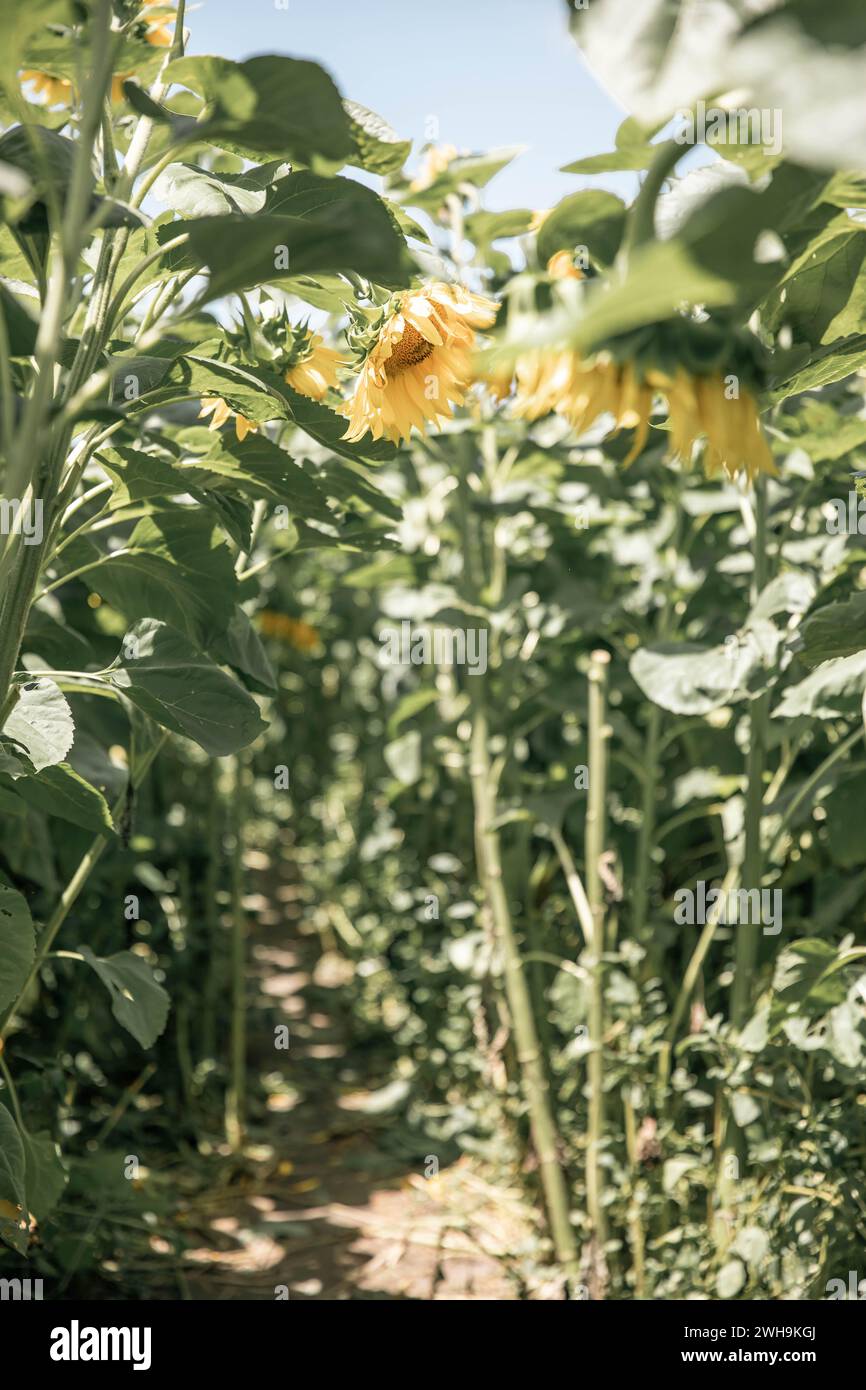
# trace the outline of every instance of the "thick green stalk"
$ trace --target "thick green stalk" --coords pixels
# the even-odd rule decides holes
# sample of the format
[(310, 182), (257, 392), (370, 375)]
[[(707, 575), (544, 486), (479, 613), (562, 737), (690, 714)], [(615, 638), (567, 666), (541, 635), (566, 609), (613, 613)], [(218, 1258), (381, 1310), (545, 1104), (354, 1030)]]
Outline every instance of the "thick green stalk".
[[(632, 898), (632, 933), (641, 944), (648, 914), (650, 881), (652, 868), (652, 851), (656, 842), (658, 789), (661, 769), (660, 761), (664, 746), (662, 731), (663, 712), (660, 706), (652, 704), (647, 721), (645, 753), (642, 759), (642, 803)], [(676, 597), (676, 573), (682, 552), (683, 516), (678, 487), (674, 486), (672, 497), (674, 519), (671, 537), (666, 548), (667, 564), (664, 599), (658, 615), (655, 640), (661, 642), (667, 639), (673, 626)]]
[(588, 1020), (590, 1050), (587, 1065), (588, 1093), (588, 1126), (586, 1156), (587, 1207), (601, 1258), (607, 1237), (607, 1224), (603, 1198), (603, 1180), (600, 1159), (604, 1136), (604, 983), (602, 958), (604, 949), (604, 893), (601, 872), (601, 860), (605, 847), (607, 764), (606, 685), (609, 654), (601, 650), (593, 653), (588, 674), (589, 686), (589, 788), (585, 832), (585, 861), (586, 891), (592, 922), (593, 934), (588, 954), (590, 979)]
[[(79, 256), (93, 183), (91, 161), (100, 125), (104, 94), (110, 82), (114, 43), (110, 32), (111, 9), (106, 0), (101, 1), (96, 16), (93, 70), (88, 81), (72, 173), (57, 244), (53, 249), (50, 277), (37, 335), (34, 378), (13, 443), (6, 483), (9, 497), (19, 498), (28, 492), (42, 503), (45, 538), (50, 534), (59, 477), (48, 443), (50, 419), (68, 290)], [(24, 547), (17, 537), (0, 538), (0, 554), (8, 547), (13, 553), (12, 573), (6, 579), (0, 602), (0, 719), (5, 720), (12, 702), (11, 683), (47, 543)]]
[[(746, 783), (744, 825), (744, 848), (741, 881), (746, 890), (761, 890), (764, 865), (762, 841), (766, 727), (769, 710), (769, 695), (765, 692), (752, 702), (746, 764)], [(725, 1106), (724, 1143), (719, 1156), (717, 1179), (717, 1202), (719, 1214), (716, 1237), (720, 1258), (728, 1246), (733, 1224), (732, 1214), (736, 1203), (736, 1182), (744, 1156), (744, 1139), (730, 1109)], [(742, 1029), (750, 1013), (753, 998), (759, 923), (737, 922), (734, 973), (731, 992), (730, 1023), (735, 1031)], [(751, 600), (756, 602), (767, 582), (769, 571), (767, 548), (766, 483), (761, 475), (755, 483), (755, 522), (752, 540), (754, 560)]]
[[(88, 210), (93, 187), (92, 159), (102, 122), (105, 96), (109, 86), (118, 36), (110, 30), (111, 6), (102, 0), (98, 8), (93, 70), (88, 77), (74, 165), (37, 334), (35, 378), (14, 443), (7, 476), (8, 496), (21, 497), (29, 486), (42, 502), (45, 538), (40, 546), (19, 546), (12, 571), (0, 596), (0, 728), (14, 700), (11, 684), (39, 575), (50, 558), (54, 530), (54, 509), (73, 426), (63, 419), (50, 431), (50, 417), (57, 385), (57, 369), (69, 286), (73, 277), (88, 224)], [(81, 342), (63, 390), (66, 399), (73, 396), (98, 357), (108, 330), (107, 311), (116, 272), (129, 236), (127, 231), (105, 233)], [(115, 191), (120, 197), (130, 192), (144, 157), (153, 124), (147, 117), (139, 120)], [(182, 53), (184, 3), (179, 0), (174, 41), (165, 64)], [(154, 90), (158, 100), (165, 91), (161, 78)], [(0, 557), (4, 548), (4, 538), (0, 537)]]
[[(504, 884), (500, 833), (495, 823), (497, 775), (492, 765), (489, 748), (488, 691), (490, 665), (486, 671), (466, 677), (471, 701), (472, 725), (469, 767), (473, 801), (475, 846), (479, 878), (503, 960), (506, 997), (512, 1021), (522, 1088), (526, 1103), (551, 1235), (557, 1260), (567, 1271), (575, 1272), (578, 1252), (571, 1220), (568, 1186), (559, 1155), (559, 1142), (532, 1001)], [(466, 477), (462, 475), (457, 495), (459, 521), (463, 546), (463, 594), (472, 606), (479, 606), (484, 590), (483, 547), (471, 514), (471, 497)], [(488, 483), (492, 482), (496, 467), (496, 440), (489, 430), (482, 441)]]
[(634, 886), (632, 898), (632, 929), (635, 940), (641, 943), (648, 913), (650, 876), (652, 864), (652, 851), (655, 841), (662, 713), (659, 706), (653, 705), (650, 710), (647, 723), (644, 771), (642, 786), (641, 821), (637, 849)]
[[(763, 694), (752, 703), (746, 765), (746, 799), (744, 821), (744, 849), (742, 881), (747, 890), (761, 890), (763, 874), (762, 821), (764, 785), (766, 726), (769, 709), (769, 695)], [(741, 1028), (748, 1017), (752, 998), (758, 939), (758, 924), (737, 923), (734, 975), (731, 998), (731, 1023), (735, 1029)], [(756, 481), (755, 500), (754, 567), (753, 573), (752, 604), (756, 602), (767, 582), (768, 571), (765, 480), (761, 477)]]
[(624, 243), (616, 262), (624, 271), (630, 254), (655, 238), (655, 207), (665, 182), (685, 152), (684, 147), (672, 139), (657, 146), (657, 151), (642, 183), (637, 197), (630, 211)]
[(496, 808), (488, 741), (489, 734), (487, 717), (477, 685), (487, 679), (479, 676), (472, 679), (473, 711), (470, 773), (475, 813), (475, 833), (480, 881), (492, 916), (496, 938), (503, 952), (506, 995), (513, 1024), (522, 1084), (527, 1103), (534, 1146), (557, 1259), (566, 1269), (574, 1269), (577, 1257), (575, 1238), (569, 1215), (569, 1193), (558, 1155), (558, 1139), (530, 996), (504, 886), (499, 832), (495, 827)]
[(629, 1229), (634, 1279), (635, 1299), (642, 1300), (645, 1295), (645, 1249), (646, 1237), (643, 1218), (643, 1209), (639, 1197), (642, 1186), (637, 1148), (637, 1128), (635, 1112), (630, 1093), (630, 1088), (625, 1086), (622, 1095), (626, 1150), (630, 1172), (630, 1192), (627, 1221)]
[(232, 988), (230, 1043), (230, 1081), (226, 1101), (226, 1136), (233, 1153), (241, 1150), (245, 1136), (246, 1102), (246, 946), (247, 924), (243, 904), (244, 882), (244, 832), (246, 812), (246, 770), (244, 754), (237, 754), (233, 760), (234, 784), (231, 800), (232, 832), (231, 856)]
[[(541, 956), (544, 951), (544, 939), (540, 917), (534, 906), (531, 882), (531, 860), (530, 856), (531, 822), (521, 821), (514, 828), (514, 844), (506, 862), (507, 890), (511, 898), (518, 906), (518, 920), (522, 919), (532, 958), (530, 963), (529, 980), (533, 1014), (536, 1018), (549, 1084), (552, 1080), (549, 1064), (552, 1048), (552, 1036), (548, 1010), (546, 974)], [(519, 775), (513, 775), (515, 795), (519, 795)]]
[(222, 962), (221, 937), (217, 907), (217, 892), (219, 887), (221, 854), (222, 804), (220, 791), (219, 762), (212, 760), (209, 771), (209, 792), (205, 851), (207, 856), (203, 884), (204, 916), (208, 961), (204, 992), (204, 1003), (202, 1021), (202, 1053), (205, 1058), (213, 1058), (216, 1050), (216, 1021)]

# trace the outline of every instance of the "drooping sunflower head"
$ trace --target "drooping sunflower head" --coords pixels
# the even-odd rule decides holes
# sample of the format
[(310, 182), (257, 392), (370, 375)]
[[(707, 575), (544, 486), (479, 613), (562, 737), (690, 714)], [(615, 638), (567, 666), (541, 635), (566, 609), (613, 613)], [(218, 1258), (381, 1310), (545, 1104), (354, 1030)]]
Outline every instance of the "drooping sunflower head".
[(751, 484), (760, 473), (775, 475), (777, 471), (768, 443), (761, 426), (755, 397), (732, 376), (725, 378), (716, 373), (694, 377), (680, 369), (673, 378), (662, 383), (667, 400), (672, 451), (685, 462), (691, 461), (695, 446), (702, 437), (705, 441), (703, 464), (707, 477), (714, 477), (723, 472), (732, 480), (743, 471)]
[(688, 465), (703, 442), (703, 465), (709, 478), (724, 473), (731, 479), (744, 472), (750, 482), (760, 473), (776, 473), (772, 454), (760, 424), (756, 397), (764, 382), (760, 344), (750, 335), (728, 335), (713, 325), (678, 319), (648, 326), (609, 342), (604, 348), (586, 356), (569, 347), (533, 350), (518, 358), (515, 366), (516, 396), (513, 412), (531, 421), (555, 411), (582, 434), (600, 419), (611, 418), (613, 430), (630, 429), (637, 431), (625, 464), (637, 458), (647, 441), (654, 405), (667, 406), (668, 454)]
[(303, 328), (294, 333), (289, 350), (289, 356), (284, 379), (294, 390), (317, 401), (323, 400), (329, 390), (337, 387), (337, 369), (345, 364), (339, 353), (325, 344), (322, 336)]
[(472, 359), (477, 330), (492, 326), (498, 309), (497, 303), (457, 285), (436, 282), (419, 289), (407, 291), (394, 298), (386, 309), (372, 345), (361, 368), (354, 395), (342, 409), (350, 423), (344, 438), (358, 440), (368, 431), (377, 439), (384, 437), (394, 442), (409, 438), (414, 426), (423, 433), (430, 424), (436, 425), (452, 416), (454, 404), (462, 404), (473, 373)]

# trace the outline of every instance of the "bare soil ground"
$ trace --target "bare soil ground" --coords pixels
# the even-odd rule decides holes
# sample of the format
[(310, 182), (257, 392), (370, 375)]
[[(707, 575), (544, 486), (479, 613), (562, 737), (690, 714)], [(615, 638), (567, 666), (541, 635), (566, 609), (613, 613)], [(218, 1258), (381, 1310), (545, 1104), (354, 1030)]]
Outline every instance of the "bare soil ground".
[[(184, 1295), (193, 1299), (305, 1299), (515, 1300), (522, 1297), (513, 1257), (531, 1234), (530, 1215), (519, 1193), (492, 1184), (473, 1161), (465, 1157), (430, 1178), (389, 1149), (386, 1138), (393, 1115), (387, 1087), (369, 1075), (364, 1053), (356, 1057), (339, 1006), (338, 991), (347, 963), (331, 953), (322, 954), (317, 937), (265, 910), (260, 919), (280, 925), (256, 925), (251, 939), (250, 1062), (267, 1079), (268, 1109), (251, 1121), (245, 1169), (228, 1174), (225, 1185), (194, 1194), (179, 1204), (178, 1218), (191, 1242), (177, 1272)], [(274, 1020), (286, 1022), (291, 1033), (288, 1052), (274, 1048)]]

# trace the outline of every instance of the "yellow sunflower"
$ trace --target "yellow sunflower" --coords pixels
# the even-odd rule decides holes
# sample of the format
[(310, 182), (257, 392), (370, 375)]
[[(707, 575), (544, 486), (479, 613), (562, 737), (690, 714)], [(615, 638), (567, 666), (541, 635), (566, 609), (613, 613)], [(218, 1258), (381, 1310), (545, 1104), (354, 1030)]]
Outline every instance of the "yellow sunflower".
[(350, 420), (344, 439), (358, 440), (369, 430), (375, 440), (384, 437), (394, 442), (409, 438), (413, 425), (423, 433), (428, 423), (436, 424), (453, 416), (453, 404), (462, 404), (473, 374), (472, 359), (476, 330), (492, 326), (499, 305), (458, 285), (435, 282), (421, 289), (409, 291), (395, 299), (361, 371), (354, 395), (341, 410)]
[(235, 429), (238, 440), (242, 441), (248, 433), (254, 433), (259, 431), (260, 427), (258, 423), (251, 421), (241, 414), (231, 409), (224, 399), (217, 397), (206, 400), (202, 404), (198, 419), (211, 415), (208, 427), (211, 431), (219, 429), (233, 417), (235, 422)]
[[(73, 86), (69, 80), (41, 70), (23, 69), (20, 74), (21, 82), (31, 84), (35, 95), (43, 99), (48, 107), (71, 105), (73, 97)], [(147, 26), (144, 37), (147, 42), (155, 46), (169, 46), (172, 41), (171, 27), (175, 21), (174, 13), (168, 12), (163, 0), (144, 0), (143, 10), (159, 7), (164, 12), (149, 19), (144, 16)], [(111, 101), (116, 104), (124, 99), (123, 82), (134, 75), (131, 71), (113, 75), (111, 86)]]
[[(144, 0), (143, 10), (159, 8), (166, 12), (148, 19), (142, 14), (141, 18), (146, 20), (147, 27), (144, 37), (145, 41), (155, 46), (170, 46), (173, 37), (170, 30), (176, 19), (175, 14), (166, 10), (163, 0)], [(123, 82), (134, 75), (131, 71), (114, 75), (112, 80), (111, 99), (114, 104), (126, 99), (123, 89)]]
[(40, 70), (25, 69), (20, 72), (21, 81), (31, 85), (36, 96), (44, 99), (46, 105), (50, 107), (69, 104), (72, 100), (73, 90), (71, 82), (67, 79), (56, 76)]
[[(31, 84), (35, 95), (43, 99), (48, 107), (71, 105), (73, 97), (73, 86), (69, 80), (41, 70), (23, 69), (20, 74), (21, 82)], [(144, 0), (143, 10), (158, 8), (162, 13), (149, 18), (142, 14), (147, 26), (144, 37), (147, 42), (155, 46), (169, 46), (172, 41), (171, 29), (176, 17), (163, 0)], [(111, 87), (111, 102), (118, 103), (124, 99), (123, 82), (134, 75), (131, 71), (113, 75)]]
[(652, 371), (643, 376), (629, 363), (619, 364), (605, 351), (589, 360), (570, 350), (555, 353), (532, 353), (518, 359), (515, 367), (516, 395), (514, 414), (532, 420), (554, 411), (567, 419), (578, 434), (585, 432), (603, 415), (612, 415), (615, 429), (634, 429), (637, 436), (624, 463), (629, 464), (641, 453), (648, 435), (654, 399), (658, 393), (666, 398), (670, 436), (669, 454), (689, 464), (696, 444), (706, 439), (703, 463), (708, 477), (724, 471), (731, 480), (744, 471), (751, 483), (760, 472), (775, 474), (777, 470), (761, 427), (755, 398), (745, 389), (730, 399), (721, 375), (692, 375), (681, 368), (673, 375)]
[(690, 459), (695, 443), (702, 437), (707, 438), (703, 461), (706, 474), (711, 478), (724, 471), (731, 480), (742, 470), (751, 483), (760, 472), (774, 475), (778, 472), (761, 426), (756, 401), (748, 391), (743, 389), (734, 397), (728, 395), (724, 379), (720, 375), (692, 376), (680, 369), (674, 377), (663, 380), (663, 388), (667, 397), (672, 451), (686, 462)]
[(338, 352), (326, 346), (321, 336), (311, 332), (301, 350), (301, 358), (285, 374), (284, 380), (296, 391), (317, 401), (321, 401), (329, 389), (337, 387), (337, 368), (344, 364)]
[(146, 41), (155, 46), (169, 46), (172, 41), (171, 27), (175, 22), (176, 16), (164, 0), (144, 0), (143, 10), (158, 8), (161, 13), (151, 18), (142, 17), (147, 22), (147, 30), (145, 34)]

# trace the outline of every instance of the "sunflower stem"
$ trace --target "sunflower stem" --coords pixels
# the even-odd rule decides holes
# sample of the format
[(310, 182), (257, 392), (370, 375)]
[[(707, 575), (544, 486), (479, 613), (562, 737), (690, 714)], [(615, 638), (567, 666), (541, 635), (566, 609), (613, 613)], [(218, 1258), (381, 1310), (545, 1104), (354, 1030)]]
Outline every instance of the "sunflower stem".
[(588, 950), (590, 982), (588, 1017), (590, 1050), (587, 1063), (588, 1099), (588, 1127), (586, 1151), (586, 1178), (587, 1206), (597, 1247), (596, 1259), (603, 1266), (605, 1262), (604, 1248), (607, 1240), (607, 1223), (603, 1197), (603, 1178), (600, 1160), (604, 1139), (605, 1116), (604, 1095), (604, 895), (601, 868), (606, 836), (606, 795), (609, 728), (606, 724), (606, 690), (609, 654), (600, 649), (592, 653), (589, 671), (589, 705), (588, 724), (589, 792), (585, 828), (585, 859), (586, 893), (592, 924), (592, 939)]
[(246, 1116), (246, 915), (243, 903), (244, 883), (244, 836), (247, 794), (246, 753), (240, 753), (233, 758), (233, 785), (231, 803), (232, 831), (231, 864), (231, 885), (232, 952), (231, 963), (232, 993), (230, 1043), (230, 1085), (226, 1100), (226, 1138), (233, 1153), (240, 1153), (245, 1139)]
[(660, 144), (631, 210), (623, 245), (618, 257), (623, 272), (633, 252), (655, 239), (655, 213), (656, 205), (664, 184), (684, 152), (684, 146), (672, 140)]
[[(757, 889), (760, 898), (764, 865), (762, 839), (766, 730), (770, 696), (765, 691), (752, 702), (746, 762), (746, 785), (744, 823), (744, 848), (741, 880), (747, 891)], [(723, 1143), (718, 1176), (719, 1219), (716, 1241), (721, 1255), (727, 1248), (733, 1227), (737, 1184), (745, 1157), (744, 1136), (736, 1123), (730, 1107), (726, 1106)], [(751, 1009), (758, 944), (758, 924), (737, 921), (733, 984), (731, 989), (730, 1024), (736, 1034), (743, 1028)], [(752, 543), (754, 560), (751, 599), (754, 606), (769, 578), (766, 483), (764, 476), (759, 474), (755, 484), (754, 532)]]
[[(470, 780), (473, 800), (475, 845), (479, 878), (497, 943), (502, 951), (506, 997), (513, 1024), (520, 1075), (556, 1258), (570, 1276), (576, 1273), (578, 1251), (571, 1222), (568, 1187), (559, 1156), (560, 1145), (532, 1002), (504, 881), (501, 839), (496, 820), (497, 772), (492, 763), (489, 746), (489, 671), (475, 673), (467, 681), (471, 702)], [(483, 550), (472, 513), (469, 488), (463, 474), (456, 496), (463, 547), (465, 597), (476, 607), (482, 602)], [(495, 438), (489, 429), (483, 441), (489, 477), (495, 453)]]

